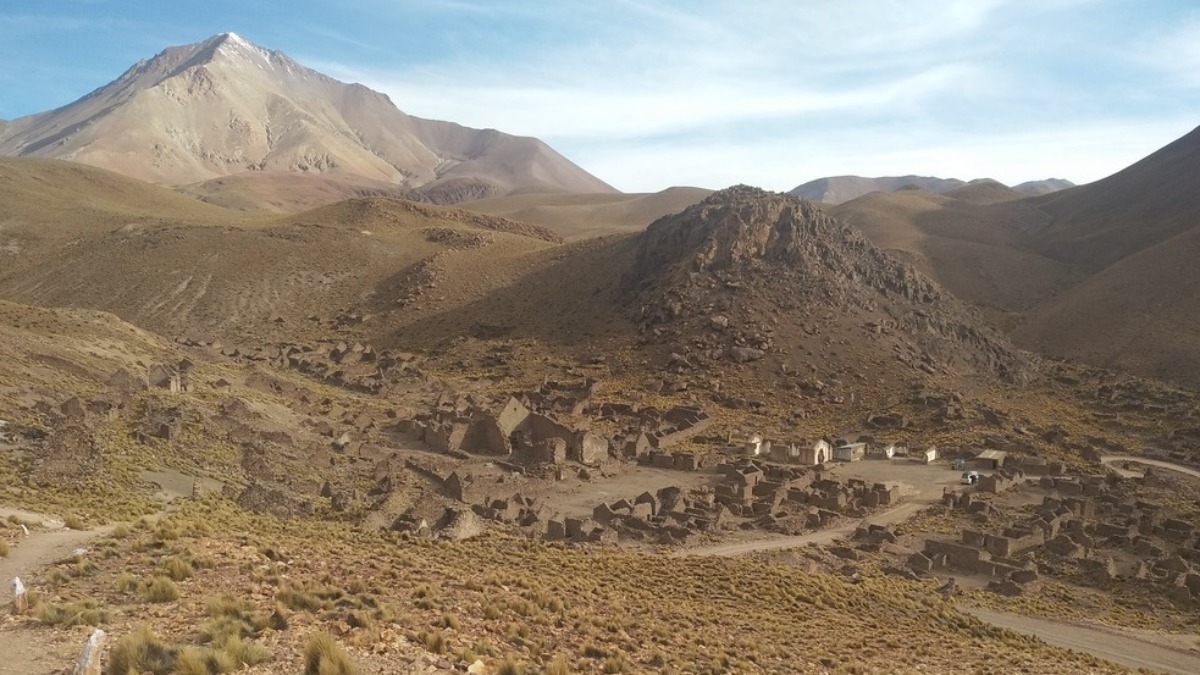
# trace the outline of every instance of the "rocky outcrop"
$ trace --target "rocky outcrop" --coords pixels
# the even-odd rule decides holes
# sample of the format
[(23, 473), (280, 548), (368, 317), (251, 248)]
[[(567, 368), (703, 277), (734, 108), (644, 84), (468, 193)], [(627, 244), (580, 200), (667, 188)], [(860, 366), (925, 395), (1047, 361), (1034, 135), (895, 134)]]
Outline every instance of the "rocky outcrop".
[[(980, 374), (1021, 381), (1031, 371), (1030, 361), (963, 304), (910, 266), (885, 255), (852, 227), (833, 219), (806, 200), (737, 185), (714, 194), (678, 214), (657, 220), (639, 238), (634, 263), (621, 284), (647, 342), (672, 346), (670, 369), (678, 373), (703, 372), (718, 362), (753, 368), (786, 366), (771, 356), (805, 350), (833, 369), (839, 358), (852, 365), (863, 352), (892, 355), (879, 374), (927, 373)], [(833, 344), (846, 345), (844, 350), (829, 349)]]

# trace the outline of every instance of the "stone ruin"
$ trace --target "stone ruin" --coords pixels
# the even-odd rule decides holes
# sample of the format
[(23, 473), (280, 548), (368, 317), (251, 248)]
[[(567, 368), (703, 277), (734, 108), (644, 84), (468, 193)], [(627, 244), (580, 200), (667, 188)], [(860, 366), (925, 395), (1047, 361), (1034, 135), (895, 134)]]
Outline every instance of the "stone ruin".
[[(426, 443), (432, 449), (449, 455), (463, 452), (501, 457), (520, 465), (559, 465), (571, 461), (590, 466), (602, 465), (611, 456), (622, 455), (654, 466), (684, 470), (696, 470), (707, 465), (706, 456), (689, 453), (667, 453), (668, 448), (694, 437), (711, 426), (712, 418), (699, 407), (677, 407), (662, 411), (652, 408), (638, 409), (631, 405), (612, 403), (593, 404), (591, 399), (599, 389), (599, 383), (591, 379), (571, 385), (547, 381), (539, 390), (512, 396), (497, 410), (487, 408), (472, 400), (443, 400), (435, 411), (416, 417), (401, 429)], [(613, 440), (593, 430), (588, 422), (569, 422), (567, 417), (597, 417), (608, 422), (627, 423), (627, 431)]]
[(518, 464), (561, 464), (569, 460), (591, 466), (603, 464), (609, 456), (610, 443), (607, 438), (586, 428), (570, 425), (544, 413), (533, 412), (514, 396), (496, 413), (472, 403), (461, 408), (442, 408), (414, 420), (405, 428), (435, 451), (450, 454), (465, 452), (507, 458)]
[(367, 343), (342, 341), (311, 344), (282, 343), (276, 346), (263, 348), (241, 345), (227, 345), (215, 339), (192, 336), (178, 336), (175, 341), (184, 346), (202, 348), (211, 353), (246, 363), (266, 363), (275, 367), (292, 369), (331, 385), (363, 393), (380, 394), (391, 379), (411, 373), (419, 374), (419, 357), (409, 353), (378, 349)]
[[(1079, 582), (1102, 585), (1115, 582), (1135, 580), (1158, 586), (1176, 601), (1189, 602), (1200, 596), (1200, 539), (1195, 524), (1168, 516), (1162, 506), (1131, 495), (1119, 486), (1126, 480), (1111, 476), (1042, 476), (1035, 484), (1047, 492), (1037, 513), (995, 534), (966, 528), (957, 542), (928, 540), (923, 551), (910, 557), (909, 567), (920, 574), (939, 569), (958, 569), (997, 577), (989, 585), (990, 590), (1009, 595), (1025, 594), (1039, 587), (1038, 570), (1041, 564), (1072, 576)], [(992, 508), (968, 494), (946, 493), (943, 504), (986, 515)], [(1136, 565), (1118, 564), (1109, 551), (1131, 554), (1141, 559)]]
[(592, 404), (593, 399), (601, 389), (601, 382), (592, 378), (587, 378), (581, 383), (565, 383), (547, 379), (537, 390), (520, 394), (515, 397), (530, 410), (578, 416), (582, 415)]
[(731, 515), (754, 519), (751, 525), (791, 533), (804, 529), (816, 529), (824, 527), (843, 515), (865, 515), (871, 509), (892, 504), (897, 496), (895, 488), (880, 483), (870, 484), (853, 478), (844, 483), (824, 477), (822, 471), (807, 467), (787, 467), (762, 463), (747, 459), (736, 463), (721, 464), (719, 468), (725, 480), (716, 487), (715, 502), (725, 507)]
[(710, 532), (722, 529), (726, 524), (727, 509), (716, 502), (712, 493), (698, 493), (690, 497), (686, 496), (680, 488), (672, 486), (660, 489), (656, 493), (644, 492), (633, 500), (623, 499), (610, 503), (602, 503), (593, 510), (592, 520), (599, 525), (612, 529), (622, 537), (643, 540), (650, 540), (664, 544), (679, 543), (700, 532)]

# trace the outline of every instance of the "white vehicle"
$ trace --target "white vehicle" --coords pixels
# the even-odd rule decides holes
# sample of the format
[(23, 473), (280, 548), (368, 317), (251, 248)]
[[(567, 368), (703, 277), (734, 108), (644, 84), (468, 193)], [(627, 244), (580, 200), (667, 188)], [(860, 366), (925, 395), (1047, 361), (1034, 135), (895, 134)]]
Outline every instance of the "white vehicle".
[(964, 471), (961, 476), (961, 483), (965, 485), (973, 485), (977, 483), (980, 477), (979, 471), (969, 470), (971, 471)]

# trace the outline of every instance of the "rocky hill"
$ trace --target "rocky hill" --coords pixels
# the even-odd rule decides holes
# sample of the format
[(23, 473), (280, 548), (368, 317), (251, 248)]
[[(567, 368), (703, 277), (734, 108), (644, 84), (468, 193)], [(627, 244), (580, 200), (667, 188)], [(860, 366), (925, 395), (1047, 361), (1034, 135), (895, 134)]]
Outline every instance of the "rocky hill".
[(268, 51), (232, 33), (222, 33), (199, 43), (168, 48), (150, 60), (137, 63), (116, 80), (63, 107), (11, 121), (0, 128), (0, 154), (66, 159), (102, 167), (155, 183), (181, 186), (249, 172), (329, 174), (351, 183), (395, 185), (413, 197), (446, 203), (516, 192), (611, 192), (615, 191), (538, 140), (410, 116), (399, 110), (385, 95), (358, 84), (343, 83), (301, 65), (281, 51)]
[[(750, 364), (754, 370), (815, 374), (815, 379), (845, 377), (883, 386), (933, 375), (1020, 379), (1029, 374), (1030, 362), (953, 297), (916, 270), (884, 254), (856, 230), (832, 218), (805, 200), (739, 185), (719, 192), (679, 214), (655, 221), (639, 239), (634, 263), (622, 284), (636, 312), (645, 341), (671, 349), (673, 363), (703, 371), (712, 363)], [(819, 386), (810, 380), (797, 386)]]

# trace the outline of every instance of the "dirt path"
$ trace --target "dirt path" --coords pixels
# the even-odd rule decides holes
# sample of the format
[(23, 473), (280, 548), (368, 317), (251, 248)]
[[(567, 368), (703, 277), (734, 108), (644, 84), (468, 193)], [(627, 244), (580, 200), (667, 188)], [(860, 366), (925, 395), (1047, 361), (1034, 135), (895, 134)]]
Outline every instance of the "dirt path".
[[(1110, 455), (1101, 457), (1102, 464), (1110, 464), (1120, 462), (1132, 462), (1154, 467), (1167, 469), (1200, 478), (1200, 471), (1164, 460), (1158, 460), (1128, 455)], [(1140, 476), (1140, 473), (1125, 470), (1117, 467), (1112, 467), (1122, 475), (1131, 476)]]
[(10, 548), (9, 556), (0, 559), (0, 583), (4, 584), (0, 595), (4, 604), (0, 628), (0, 675), (28, 675), (56, 673), (74, 661), (87, 633), (82, 634), (76, 645), (56, 643), (45, 632), (26, 630), (13, 623), (8, 614), (11, 598), (12, 578), (18, 577), (27, 582), (34, 581), (44, 568), (57, 561), (69, 557), (75, 549), (85, 547), (91, 540), (111, 532), (111, 526), (83, 531), (66, 529), (61, 522), (48, 516), (10, 509), (0, 509), (0, 517), (16, 516), (32, 525), (29, 536), (23, 537)]
[(961, 611), (969, 613), (992, 625), (1036, 637), (1048, 643), (1086, 653), (1135, 669), (1140, 668), (1175, 675), (1192, 675), (1200, 672), (1200, 654), (1170, 647), (1139, 638), (1116, 629), (1093, 627), (1035, 618), (987, 609), (962, 606)]
[(884, 525), (900, 522), (913, 516), (921, 509), (929, 506), (932, 502), (921, 500), (913, 500), (861, 521), (846, 525), (794, 536), (777, 536), (772, 538), (691, 548), (679, 551), (676, 556), (735, 556), (761, 551), (787, 549), (812, 544), (827, 544), (839, 538), (845, 538), (853, 534), (862, 522)]

